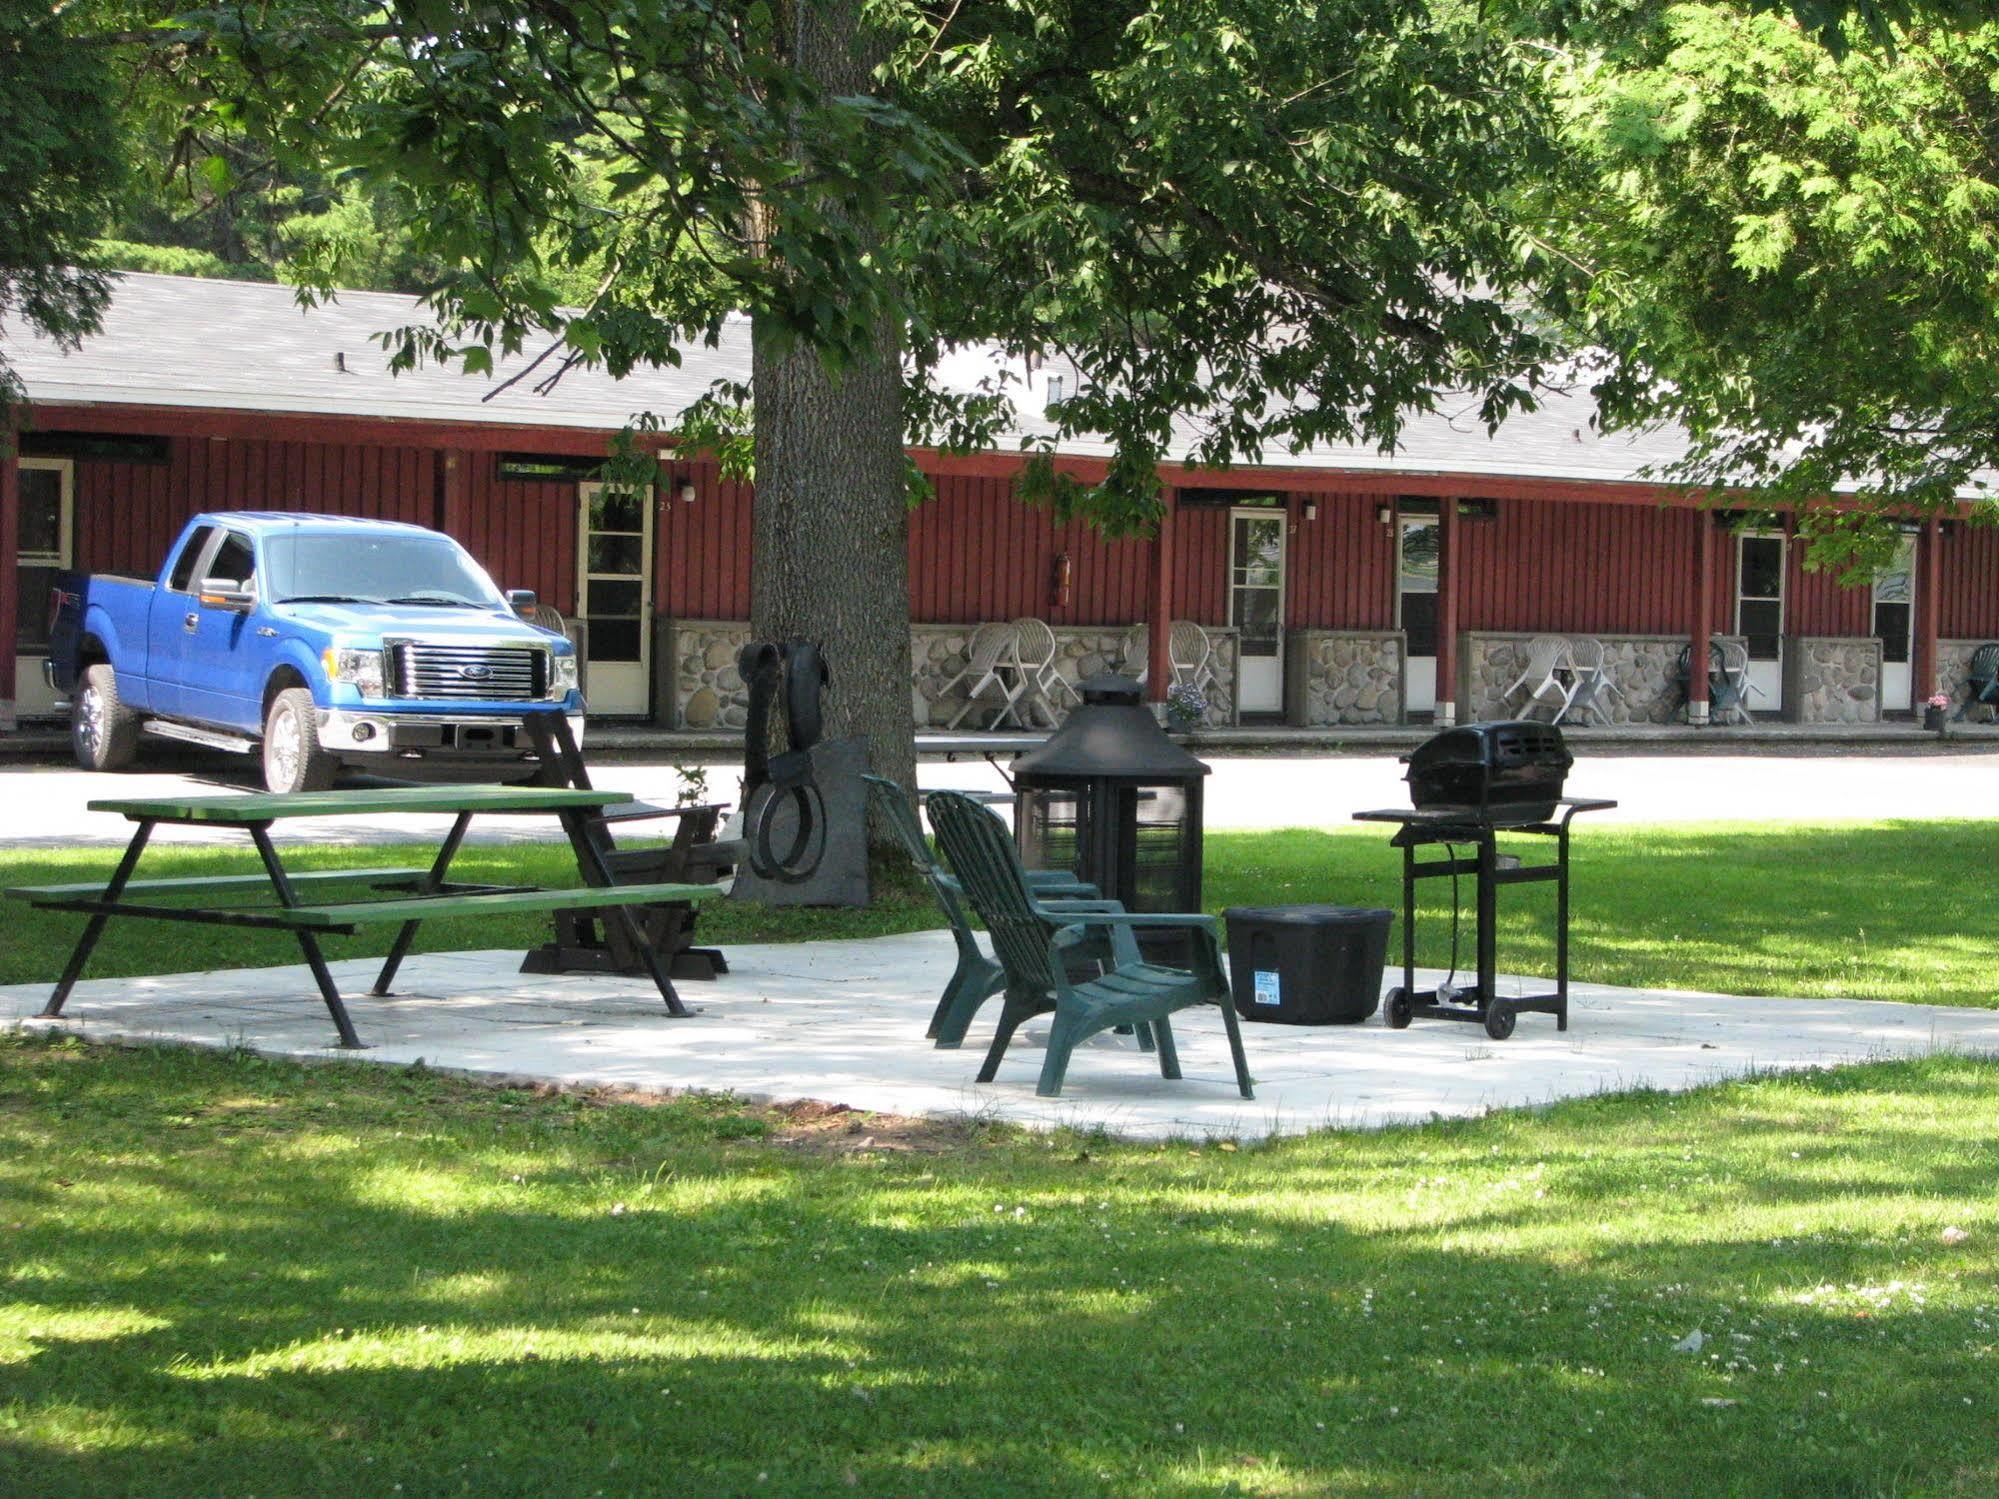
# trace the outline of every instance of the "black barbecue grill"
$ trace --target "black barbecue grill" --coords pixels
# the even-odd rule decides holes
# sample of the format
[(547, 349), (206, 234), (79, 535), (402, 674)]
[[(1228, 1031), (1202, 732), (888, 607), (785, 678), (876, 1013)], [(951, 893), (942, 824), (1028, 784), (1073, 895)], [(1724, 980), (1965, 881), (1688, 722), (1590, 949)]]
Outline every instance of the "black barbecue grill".
[[(1355, 819), (1398, 824), (1392, 843), (1403, 851), (1403, 984), (1389, 993), (1385, 1007), (1388, 1024), (1400, 1030), (1416, 1016), (1482, 1023), (1493, 1040), (1508, 1038), (1520, 1012), (1552, 1013), (1564, 1032), (1568, 1016), (1569, 826), (1576, 813), (1615, 807), (1616, 802), (1564, 796), (1566, 776), (1574, 761), (1558, 728), (1550, 724), (1514, 721), (1463, 725), (1439, 732), (1406, 757), (1412, 808), (1358, 812)], [(1556, 986), (1551, 992), (1502, 997), (1496, 993), (1496, 898), (1499, 885), (1549, 881), (1556, 885)], [(1418, 990), (1415, 983), (1416, 888), (1418, 880), (1445, 877), (1453, 880), (1453, 963), (1451, 977), (1434, 989)], [(1456, 985), (1457, 881), (1462, 874), (1475, 875), (1476, 978), (1470, 985)], [(1530, 866), (1497, 850), (1499, 832), (1556, 838), (1556, 862)], [(1443, 859), (1418, 859), (1418, 848), (1443, 846)]]
[(1470, 724), (1441, 731), (1405, 758), (1412, 803), (1417, 810), (1458, 813), (1499, 826), (1520, 826), (1548, 821), (1561, 799), (1565, 780), (1573, 761), (1559, 729), (1552, 724), (1524, 721)]

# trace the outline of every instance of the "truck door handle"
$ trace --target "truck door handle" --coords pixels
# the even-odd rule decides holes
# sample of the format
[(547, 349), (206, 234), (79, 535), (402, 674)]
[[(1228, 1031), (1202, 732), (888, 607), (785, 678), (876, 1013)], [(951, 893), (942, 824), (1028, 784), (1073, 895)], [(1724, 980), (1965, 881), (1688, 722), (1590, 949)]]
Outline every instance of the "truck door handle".
[(185, 630), (190, 633), (194, 632), (198, 629), (199, 621), (199, 614), (195, 612), (189, 612), (182, 617)]

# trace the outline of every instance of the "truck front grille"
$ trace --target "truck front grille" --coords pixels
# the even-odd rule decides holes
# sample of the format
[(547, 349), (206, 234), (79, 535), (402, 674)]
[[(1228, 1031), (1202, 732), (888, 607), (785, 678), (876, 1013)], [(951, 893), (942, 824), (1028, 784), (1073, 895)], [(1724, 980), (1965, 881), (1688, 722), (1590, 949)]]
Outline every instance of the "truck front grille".
[(406, 699), (512, 701), (534, 701), (546, 697), (548, 681), (548, 653), (539, 646), (451, 646), (404, 642), (389, 648), (395, 694)]

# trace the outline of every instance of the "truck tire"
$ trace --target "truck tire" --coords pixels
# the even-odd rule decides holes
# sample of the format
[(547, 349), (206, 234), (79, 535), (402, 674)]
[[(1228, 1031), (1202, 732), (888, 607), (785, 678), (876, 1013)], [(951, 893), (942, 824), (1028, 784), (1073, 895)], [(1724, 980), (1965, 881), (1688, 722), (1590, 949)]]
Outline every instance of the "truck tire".
[(83, 769), (112, 772), (128, 769), (137, 759), (138, 716), (125, 707), (119, 697), (114, 669), (106, 663), (87, 667), (78, 683), (72, 708), (71, 737), (74, 760)]
[(317, 718), (310, 690), (300, 687), (283, 689), (274, 697), (266, 716), (263, 735), (263, 771), (267, 790), (281, 794), (326, 790), (332, 783), (339, 763), (319, 745)]

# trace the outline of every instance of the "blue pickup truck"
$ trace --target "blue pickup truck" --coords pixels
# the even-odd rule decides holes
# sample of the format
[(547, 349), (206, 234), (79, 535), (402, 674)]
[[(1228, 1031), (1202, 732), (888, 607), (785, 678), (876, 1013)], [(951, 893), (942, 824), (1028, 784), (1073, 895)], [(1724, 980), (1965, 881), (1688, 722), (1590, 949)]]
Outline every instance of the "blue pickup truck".
[(342, 517), (266, 512), (218, 512), (194, 516), (172, 548), (156, 580), (72, 573), (57, 582), (49, 668), (51, 684), (71, 698), (73, 750), (84, 768), (116, 771), (134, 762), (141, 732), (262, 757), (265, 784), (277, 792), (323, 789), (344, 764), (394, 776), (427, 767), (524, 760), (531, 752), (523, 713), (562, 711), (580, 728), (577, 660), (571, 642), (520, 617), (534, 604), (530, 593), (503, 594), (453, 539), (417, 526)]

